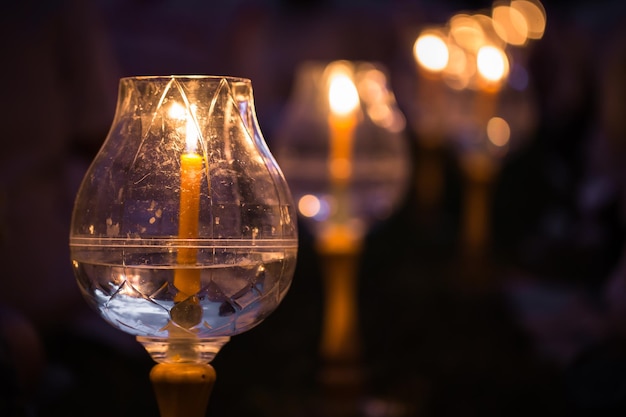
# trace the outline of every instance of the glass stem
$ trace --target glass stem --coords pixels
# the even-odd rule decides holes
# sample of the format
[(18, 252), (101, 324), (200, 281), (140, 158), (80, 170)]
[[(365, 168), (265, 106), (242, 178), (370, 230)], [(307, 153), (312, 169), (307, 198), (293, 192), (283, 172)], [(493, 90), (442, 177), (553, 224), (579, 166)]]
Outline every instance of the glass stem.
[(357, 317), (357, 303), (356, 298), (357, 286), (356, 271), (358, 254), (354, 253), (323, 253), (325, 304), (324, 326), (322, 337), (322, 344), (321, 348), (323, 357), (331, 362), (338, 361), (351, 361), (358, 356)]

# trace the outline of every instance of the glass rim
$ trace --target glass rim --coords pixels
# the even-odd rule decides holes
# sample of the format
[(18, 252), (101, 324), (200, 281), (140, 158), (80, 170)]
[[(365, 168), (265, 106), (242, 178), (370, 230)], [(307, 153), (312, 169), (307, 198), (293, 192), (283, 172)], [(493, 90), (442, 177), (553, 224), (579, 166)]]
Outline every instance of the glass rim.
[(170, 80), (174, 79), (179, 80), (220, 80), (224, 79), (230, 82), (234, 82), (251, 83), (251, 79), (245, 77), (226, 75), (217, 75), (195, 74), (174, 74), (172, 75), (143, 75), (125, 76), (120, 78), (120, 81), (149, 81)]

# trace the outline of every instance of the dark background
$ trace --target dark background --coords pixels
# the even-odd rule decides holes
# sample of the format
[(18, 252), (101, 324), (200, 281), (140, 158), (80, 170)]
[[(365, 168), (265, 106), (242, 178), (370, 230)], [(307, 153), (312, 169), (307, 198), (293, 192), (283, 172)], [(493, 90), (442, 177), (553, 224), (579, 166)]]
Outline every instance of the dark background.
[[(536, 91), (537, 126), (526, 146), (506, 158), (493, 190), (490, 246), (479, 266), (488, 287), (476, 286), (458, 248), (464, 182), (453, 149), (444, 149), (445, 186), (437, 223), (426, 222), (412, 187), (394, 214), (368, 232), (359, 266), (359, 312), (366, 388), (358, 407), (362, 416), (611, 416), (626, 413), (625, 286), (622, 255), (624, 239), (624, 142), (626, 138), (626, 6), (619, 2), (546, 1), (547, 25), (545, 36), (529, 45), (528, 70)], [(158, 416), (147, 374), (154, 363), (133, 338), (107, 326), (82, 300), (70, 269), (67, 241), (73, 198), (83, 173), (106, 135), (113, 115), (119, 77), (137, 75), (202, 74), (243, 76), (252, 80), (260, 125), (270, 149), (291, 91), (295, 69), (305, 59), (375, 60), (387, 66), (400, 107), (410, 122), (415, 72), (411, 44), (424, 25), (442, 24), (456, 12), (488, 10), (491, 2), (467, 1), (240, 1), (226, 2), (147, 0), (57, 0), (45, 2), (30, 0), (4, 6), (2, 17), (2, 76), (0, 179), (0, 245), (4, 270), (0, 277), (0, 416)], [(298, 265), (290, 292), (277, 311), (258, 327), (231, 340), (213, 362), (218, 377), (207, 415), (270, 416), (328, 416), (319, 382), (319, 341), (322, 307), (321, 270), (310, 232), (302, 224)], [(413, 162), (423, 153), (416, 133), (407, 129)]]

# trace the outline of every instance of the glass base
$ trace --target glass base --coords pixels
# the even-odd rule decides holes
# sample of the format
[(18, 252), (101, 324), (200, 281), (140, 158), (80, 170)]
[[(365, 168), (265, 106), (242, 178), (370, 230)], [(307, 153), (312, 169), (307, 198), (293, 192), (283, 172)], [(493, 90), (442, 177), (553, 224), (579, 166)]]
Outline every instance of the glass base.
[(212, 361), (223, 346), (230, 340), (230, 336), (211, 338), (175, 337), (166, 338), (137, 336), (137, 341), (141, 343), (156, 363), (186, 363), (207, 364)]

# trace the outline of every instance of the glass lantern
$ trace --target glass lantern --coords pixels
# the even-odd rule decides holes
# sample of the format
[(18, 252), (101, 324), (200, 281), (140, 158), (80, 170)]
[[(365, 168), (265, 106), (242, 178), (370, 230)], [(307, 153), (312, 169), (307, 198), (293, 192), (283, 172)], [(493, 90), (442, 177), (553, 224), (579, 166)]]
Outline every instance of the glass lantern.
[(358, 296), (358, 266), (363, 250), (364, 237), (374, 225), (382, 223), (392, 215), (405, 196), (409, 180), (411, 157), (404, 115), (399, 111), (384, 65), (375, 62), (338, 60), (329, 62), (317, 61), (303, 62), (296, 72), (292, 94), (275, 138), (275, 153), (293, 192), (300, 218), (313, 235), (316, 252), (320, 258), (323, 278), (323, 319), (320, 344), (321, 367), (319, 377), (324, 394), (322, 401), (325, 415), (351, 415), (357, 413), (366, 380), (361, 361), (361, 352)]
[(75, 200), (70, 233), (71, 260), (78, 284), (87, 301), (110, 325), (135, 336), (158, 364), (208, 364), (230, 338), (259, 324), (278, 307), (289, 289), (296, 263), (297, 247), (297, 226), (295, 210), (287, 184), (261, 133), (256, 117), (251, 80), (234, 77), (199, 76), (147, 76), (121, 78), (116, 112), (109, 134), (87, 172)]
[(276, 155), (290, 184), (300, 215), (315, 236), (322, 240), (338, 236), (332, 232), (340, 228), (356, 238), (360, 238), (375, 224), (383, 221), (391, 215), (405, 196), (409, 178), (411, 153), (406, 134), (406, 121), (398, 106), (390, 86), (386, 68), (382, 64), (374, 62), (337, 60), (329, 62), (317, 61), (304, 62), (297, 70), (292, 95), (286, 109), (283, 121), (276, 135)]

